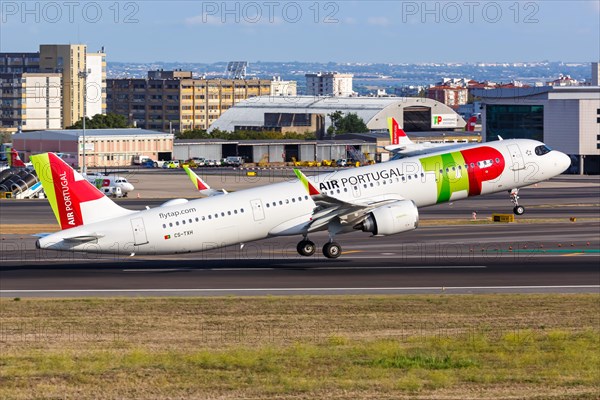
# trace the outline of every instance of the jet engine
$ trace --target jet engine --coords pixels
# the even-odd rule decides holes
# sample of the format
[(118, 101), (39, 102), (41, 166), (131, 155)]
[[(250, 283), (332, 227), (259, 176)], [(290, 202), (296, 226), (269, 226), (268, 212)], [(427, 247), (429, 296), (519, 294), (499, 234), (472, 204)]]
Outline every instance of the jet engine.
[(354, 229), (361, 230), (365, 232), (371, 232), (377, 236), (382, 236), (395, 234), (413, 230), (418, 227), (419, 217), (418, 209), (413, 201), (409, 200), (402, 200), (383, 206), (377, 208), (370, 212), (367, 218), (360, 223), (354, 226)]

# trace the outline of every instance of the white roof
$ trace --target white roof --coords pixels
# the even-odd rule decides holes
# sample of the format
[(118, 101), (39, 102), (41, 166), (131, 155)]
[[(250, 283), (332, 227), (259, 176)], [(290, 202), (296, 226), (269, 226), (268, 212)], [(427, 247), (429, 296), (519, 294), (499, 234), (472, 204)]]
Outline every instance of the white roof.
[[(423, 106), (435, 108), (438, 113), (453, 114), (457, 113), (449, 107), (432, 99), (413, 97), (325, 97), (303, 96), (263, 96), (251, 98), (241, 101), (221, 115), (219, 119), (212, 124), (209, 130), (217, 129), (225, 131), (234, 131), (234, 126), (263, 126), (265, 113), (296, 113), (329, 114), (335, 111), (341, 111), (345, 113), (356, 113), (366, 124), (369, 129), (378, 129), (387, 128), (387, 117), (382, 114), (383, 122), (378, 119), (379, 114), (387, 108), (388, 112), (384, 113), (394, 115), (393, 107), (401, 108), (415, 106)], [(325, 121), (326, 128), (330, 125), (330, 121), (327, 117)]]
[[(150, 137), (173, 138), (172, 134), (156, 131), (134, 128), (124, 128), (122, 129), (86, 129), (86, 139), (94, 137), (138, 137), (136, 136)], [(13, 138), (18, 139), (33, 139), (56, 140), (76, 140), (81, 136), (83, 136), (83, 130), (79, 129), (65, 129), (63, 130), (43, 130), (17, 133), (13, 135)]]

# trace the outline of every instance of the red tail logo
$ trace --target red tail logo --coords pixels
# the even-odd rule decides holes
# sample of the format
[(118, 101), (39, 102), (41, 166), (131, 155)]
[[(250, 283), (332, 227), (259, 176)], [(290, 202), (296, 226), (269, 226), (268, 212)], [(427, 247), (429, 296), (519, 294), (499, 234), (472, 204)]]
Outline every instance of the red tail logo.
[(19, 155), (17, 151), (13, 148), (11, 148), (11, 163), (10, 163), (12, 167), (19, 167), (23, 168), (26, 167), (25, 163), (21, 160)]

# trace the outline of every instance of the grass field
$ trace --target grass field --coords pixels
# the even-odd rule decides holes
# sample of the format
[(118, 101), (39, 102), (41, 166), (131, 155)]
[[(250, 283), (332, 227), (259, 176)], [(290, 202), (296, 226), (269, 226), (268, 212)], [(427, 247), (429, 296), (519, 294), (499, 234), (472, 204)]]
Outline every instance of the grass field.
[(0, 399), (246, 399), (265, 398), (298, 399), (596, 399), (600, 398), (600, 295), (440, 295), (432, 296), (330, 296), (184, 298), (138, 298), (50, 300), (0, 300)]

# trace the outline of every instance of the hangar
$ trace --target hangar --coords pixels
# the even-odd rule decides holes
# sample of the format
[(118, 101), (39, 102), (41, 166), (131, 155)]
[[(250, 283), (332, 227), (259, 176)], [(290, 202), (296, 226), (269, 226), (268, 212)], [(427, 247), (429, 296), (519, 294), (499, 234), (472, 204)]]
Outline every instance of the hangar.
[(241, 156), (249, 163), (265, 163), (274, 164), (292, 162), (294, 158), (299, 161), (317, 161), (348, 158), (364, 161), (368, 158), (374, 159), (377, 148), (377, 144), (363, 140), (326, 140), (322, 141), (308, 140), (251, 140), (235, 141), (215, 139), (190, 139), (188, 140), (176, 140), (174, 144), (174, 159), (185, 160), (197, 157), (217, 160), (231, 156)]
[(231, 132), (238, 130), (270, 130), (284, 132), (316, 132), (321, 139), (331, 123), (328, 114), (341, 110), (344, 114), (356, 113), (366, 124), (370, 130), (387, 130), (387, 117), (394, 117), (406, 131), (415, 132), (435, 130), (462, 129), (467, 125), (464, 119), (451, 108), (437, 101), (425, 98), (413, 97), (325, 97), (302, 96), (286, 97), (262, 96), (241, 101), (229, 109), (210, 127), (209, 131), (216, 129)]

